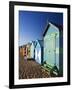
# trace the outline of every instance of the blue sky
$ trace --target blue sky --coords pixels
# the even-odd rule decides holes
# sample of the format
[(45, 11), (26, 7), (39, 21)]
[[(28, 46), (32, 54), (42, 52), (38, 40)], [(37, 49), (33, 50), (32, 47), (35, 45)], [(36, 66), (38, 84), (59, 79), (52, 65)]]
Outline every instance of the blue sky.
[(47, 24), (47, 22), (52, 22), (59, 25), (63, 26), (63, 13), (59, 13), (45, 12), (41, 12), (27, 11), (19, 11), (19, 46), (23, 45), (33, 40), (34, 41), (37, 39), (42, 39), (43, 37), (43, 33), (45, 30), (45, 28)]

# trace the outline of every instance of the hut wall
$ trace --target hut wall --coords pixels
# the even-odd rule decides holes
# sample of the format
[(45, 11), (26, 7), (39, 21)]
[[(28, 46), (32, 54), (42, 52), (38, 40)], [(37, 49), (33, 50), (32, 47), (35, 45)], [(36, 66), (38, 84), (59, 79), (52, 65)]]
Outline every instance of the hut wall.
[(23, 48), (23, 56), (27, 56), (27, 47), (25, 45)]
[(19, 53), (20, 55), (18, 56), (23, 56), (23, 48), (21, 46), (19, 49)]
[(28, 59), (31, 58), (31, 45), (29, 45), (31, 44), (27, 45), (27, 57)]
[(34, 59), (34, 50), (35, 48), (33, 42), (31, 46), (31, 52), (30, 50), (31, 54), (31, 58)]
[[(46, 61), (47, 64), (51, 65), (51, 66), (54, 66), (55, 62), (57, 67), (59, 68), (59, 29), (53, 26), (50, 26), (47, 31), (45, 37), (44, 37), (44, 61)], [(56, 39), (55, 39), (55, 33), (57, 33)], [(56, 57), (55, 57), (55, 51), (56, 51)], [(56, 49), (55, 49), (55, 46), (56, 46)], [(55, 61), (55, 58), (56, 58), (56, 61)], [(55, 40), (57, 40), (55, 41)], [(56, 42), (56, 43), (55, 43)]]
[(41, 47), (38, 42), (35, 49), (35, 59), (37, 63), (41, 64)]

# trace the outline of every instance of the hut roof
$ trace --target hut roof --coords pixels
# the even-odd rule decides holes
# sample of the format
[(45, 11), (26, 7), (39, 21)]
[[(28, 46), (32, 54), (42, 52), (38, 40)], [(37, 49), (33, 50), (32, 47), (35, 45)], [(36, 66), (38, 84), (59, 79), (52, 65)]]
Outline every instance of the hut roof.
[(30, 42), (32, 46), (32, 43), (35, 47), (36, 45), (36, 41), (32, 41)]
[(46, 28), (44, 33), (43, 34), (44, 37), (46, 33), (47, 32), (49, 27), (51, 26), (55, 26), (54, 27), (59, 29), (60, 32), (63, 31), (63, 27), (60, 25), (58, 25), (52, 22), (49, 22)]
[(36, 40), (36, 46), (38, 41), (38, 43), (39, 43), (42, 48), (43, 46), (43, 40)]

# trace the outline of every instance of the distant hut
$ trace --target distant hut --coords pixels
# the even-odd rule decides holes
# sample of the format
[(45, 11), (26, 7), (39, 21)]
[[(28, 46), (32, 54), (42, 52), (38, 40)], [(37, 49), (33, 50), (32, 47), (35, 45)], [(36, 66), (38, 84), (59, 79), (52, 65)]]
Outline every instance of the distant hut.
[(35, 43), (36, 45), (35, 41), (32, 41), (31, 44), (31, 48), (30, 46), (31, 52), (30, 50), (31, 54), (31, 59), (34, 59), (35, 57)]
[(43, 40), (36, 40), (36, 44), (35, 51), (35, 59), (37, 63), (42, 64), (43, 60)]
[(28, 43), (27, 46), (27, 58), (30, 59), (31, 57), (31, 43)]
[(19, 56), (23, 56), (23, 50), (22, 46), (19, 46)]
[(28, 50), (27, 49), (27, 45), (23, 45), (22, 48), (23, 46), (23, 56), (27, 56)]
[(45, 31), (43, 35), (44, 39), (44, 59), (43, 57), (44, 61), (45, 62), (47, 62), (45, 63), (49, 66), (47, 67), (53, 68), (51, 67), (56, 66), (58, 68), (59, 72), (59, 73), (62, 77), (63, 71), (63, 37), (62, 32), (63, 34), (62, 28), (57, 25), (53, 24), (54, 23), (49, 23), (47, 26)]
[(19, 49), (19, 59), (22, 60), (25, 58), (27, 58), (27, 53), (28, 53), (27, 49), (27, 45), (22, 45), (24, 46), (20, 46)]

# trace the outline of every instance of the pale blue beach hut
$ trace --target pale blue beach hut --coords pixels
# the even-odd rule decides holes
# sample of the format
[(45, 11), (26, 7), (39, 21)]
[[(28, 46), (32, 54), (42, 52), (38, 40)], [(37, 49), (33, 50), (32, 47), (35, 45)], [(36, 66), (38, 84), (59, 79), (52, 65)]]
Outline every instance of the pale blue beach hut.
[(56, 66), (59, 71), (59, 72), (62, 77), (63, 71), (63, 39), (62, 28), (57, 25), (53, 24), (54, 23), (49, 23), (47, 26), (45, 31), (43, 35), (44, 39), (44, 53), (43, 51), (44, 56), (43, 59), (45, 63), (46, 61), (47, 67), (48, 65), (51, 69), (53, 66)]
[(43, 62), (43, 40), (36, 40), (36, 44), (35, 51), (35, 61), (40, 64), (44, 63)]

